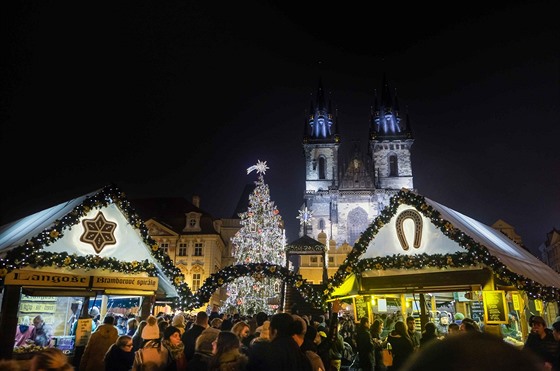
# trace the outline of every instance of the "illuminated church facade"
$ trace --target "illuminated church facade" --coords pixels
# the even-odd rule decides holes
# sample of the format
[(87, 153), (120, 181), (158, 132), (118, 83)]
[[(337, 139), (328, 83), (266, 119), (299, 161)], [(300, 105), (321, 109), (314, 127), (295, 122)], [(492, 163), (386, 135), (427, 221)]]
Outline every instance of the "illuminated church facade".
[(362, 233), (389, 203), (390, 198), (403, 188), (414, 190), (411, 157), (411, 150), (414, 140), (407, 114), (402, 118), (396, 94), (392, 94), (388, 81), (384, 75), (380, 97), (376, 91), (371, 113), (366, 154), (355, 144), (352, 150), (343, 154), (340, 147), (343, 141), (339, 133), (337, 113), (332, 110), (332, 102), (326, 102), (321, 80), (316, 95), (305, 121), (303, 144), (305, 160), (305, 191), (302, 209), (310, 211), (312, 219), (300, 227), (300, 236), (306, 235), (322, 242), (329, 247), (329, 272), (342, 262), (346, 255)]

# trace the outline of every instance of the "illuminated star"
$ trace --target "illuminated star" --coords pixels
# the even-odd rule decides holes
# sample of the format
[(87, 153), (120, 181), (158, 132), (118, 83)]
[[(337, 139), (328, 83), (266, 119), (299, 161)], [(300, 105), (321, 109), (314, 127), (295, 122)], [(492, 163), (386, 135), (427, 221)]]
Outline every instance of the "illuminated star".
[(313, 211), (308, 209), (307, 207), (303, 208), (305, 209), (299, 210), (299, 214), (297, 218), (298, 219), (300, 219), (300, 225), (306, 224), (310, 222), (313, 218), (313, 214), (312, 216)]
[(257, 164), (252, 166), (247, 169), (247, 174), (249, 174), (254, 170), (256, 170), (258, 174), (262, 174), (264, 175), (269, 168), (266, 163), (266, 161), (263, 162), (263, 161), (258, 160)]

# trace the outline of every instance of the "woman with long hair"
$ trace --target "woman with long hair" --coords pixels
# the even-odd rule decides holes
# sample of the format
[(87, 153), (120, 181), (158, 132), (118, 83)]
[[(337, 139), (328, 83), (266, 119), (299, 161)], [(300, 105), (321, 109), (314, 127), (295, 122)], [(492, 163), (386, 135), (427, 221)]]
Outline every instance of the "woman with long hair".
[(134, 362), (132, 368), (133, 371), (147, 370), (160, 371), (186, 371), (187, 367), (187, 362), (184, 353), (184, 346), (181, 340), (180, 330), (173, 326), (168, 326), (164, 331), (163, 338), (150, 340), (140, 349), (135, 353)]
[(248, 363), (248, 357), (244, 354), (241, 353), (241, 343), (238, 336), (232, 332), (228, 331), (221, 331), (218, 335), (217, 339), (213, 342), (214, 347), (213, 352), (213, 356), (210, 360), (208, 370), (211, 371), (245, 371)]
[[(336, 371), (340, 371), (342, 363), (342, 359), (344, 350), (344, 341), (343, 337), (339, 333), (339, 322), (337, 313), (332, 313), (330, 318), (328, 338), (329, 348), (329, 354), (331, 370)], [(327, 365), (324, 366), (328, 367)]]
[(387, 341), (388, 344), (391, 344), (393, 359), (393, 365), (386, 368), (391, 371), (399, 370), (406, 361), (414, 352), (414, 347), (412, 341), (409, 336), (406, 323), (402, 320), (398, 320), (395, 324), (394, 329), (388, 336)]
[(381, 353), (382, 349), (386, 348), (387, 341), (382, 336), (384, 325), (383, 321), (380, 319), (375, 319), (370, 327), (370, 331), (375, 350), (374, 349), (375, 359), (375, 371), (386, 371), (387, 369), (383, 362)]

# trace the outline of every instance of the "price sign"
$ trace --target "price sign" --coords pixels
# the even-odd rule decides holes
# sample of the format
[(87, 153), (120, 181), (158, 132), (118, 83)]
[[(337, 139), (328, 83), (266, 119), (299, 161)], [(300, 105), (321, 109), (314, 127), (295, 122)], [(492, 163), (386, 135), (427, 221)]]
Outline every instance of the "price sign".
[(504, 291), (500, 290), (496, 290), (494, 291), (483, 291), (483, 297), (485, 318), (487, 324), (508, 324), (508, 318), (507, 303)]

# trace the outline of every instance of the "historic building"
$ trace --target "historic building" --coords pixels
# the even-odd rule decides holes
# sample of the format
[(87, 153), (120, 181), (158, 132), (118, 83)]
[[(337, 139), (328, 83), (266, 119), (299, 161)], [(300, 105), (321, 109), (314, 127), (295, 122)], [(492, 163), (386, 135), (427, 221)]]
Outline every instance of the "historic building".
[[(305, 191), (303, 208), (307, 207), (312, 215), (311, 221), (302, 225), (300, 236), (304, 234), (324, 243), (328, 249), (328, 270), (329, 276), (335, 272), (361, 234), (388, 204), (390, 198), (403, 188), (413, 190), (413, 177), (411, 161), (411, 148), (414, 141), (408, 117), (402, 117), (396, 94), (392, 94), (387, 78), (384, 75), (380, 97), (375, 94), (369, 127), (369, 136), (367, 140), (367, 153), (363, 153), (359, 145), (354, 144), (348, 156), (341, 146), (345, 144), (339, 133), (338, 118), (332, 107), (332, 102), (326, 102), (324, 89), (321, 81), (305, 122), (303, 145), (305, 160)], [(315, 283), (320, 283), (322, 265), (321, 258), (317, 256), (306, 256), (301, 258), (300, 270), (304, 276)]]
[(541, 255), (539, 258), (545, 263), (555, 270), (556, 272), (560, 272), (560, 231), (554, 228), (548, 233), (547, 233), (545, 242), (539, 246), (539, 251)]
[[(145, 221), (149, 234), (168, 255), (176, 266), (183, 272), (187, 283), (194, 293), (203, 285), (206, 278), (233, 263), (231, 239), (240, 228), (239, 218), (229, 218), (219, 219), (200, 208), (200, 200), (198, 196), (193, 196), (192, 202), (180, 197), (168, 197), (135, 199), (134, 204), (138, 213)], [(225, 290), (219, 290), (213, 296), (209, 304), (220, 306), (225, 297)]]

